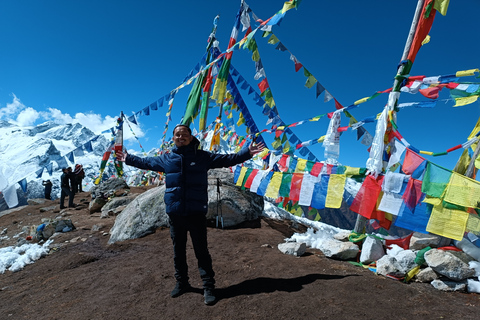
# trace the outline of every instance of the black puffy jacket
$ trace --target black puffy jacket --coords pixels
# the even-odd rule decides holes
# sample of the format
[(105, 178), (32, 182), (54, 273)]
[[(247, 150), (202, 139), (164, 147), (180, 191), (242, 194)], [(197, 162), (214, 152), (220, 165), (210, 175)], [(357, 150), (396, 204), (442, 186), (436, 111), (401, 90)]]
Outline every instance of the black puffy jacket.
[(251, 158), (248, 148), (244, 148), (236, 154), (216, 154), (198, 149), (199, 141), (194, 137), (192, 141), (189, 145), (181, 147), (174, 147), (172, 152), (155, 157), (148, 157), (142, 158), (132, 155), (128, 155), (125, 162), (128, 165), (143, 169), (166, 173), (166, 187), (164, 199), (166, 206), (166, 214), (172, 215), (206, 214), (208, 210), (208, 177), (207, 173), (209, 169), (233, 166), (243, 162)]

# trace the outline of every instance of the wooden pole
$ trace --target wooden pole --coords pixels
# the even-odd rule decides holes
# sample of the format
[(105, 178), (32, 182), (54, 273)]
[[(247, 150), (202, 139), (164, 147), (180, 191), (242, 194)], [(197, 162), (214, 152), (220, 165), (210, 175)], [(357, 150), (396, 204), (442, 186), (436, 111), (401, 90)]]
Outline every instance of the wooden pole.
[[(403, 61), (407, 59), (413, 40), (423, 6), (425, 0), (418, 0), (416, 10), (414, 15), (409, 33), (402, 56), (401, 61)], [(363, 233), (367, 219), (361, 215), (357, 215), (356, 223), (354, 228), (354, 232), (359, 233)], [(398, 76), (402, 76), (405, 67), (404, 64), (401, 64), (397, 71), (397, 77), (395, 77), (393, 88), (392, 92), (400, 92), (400, 85), (401, 81)], [(397, 103), (397, 98), (393, 103), (387, 104), (386, 108), (389, 108), (389, 110), (393, 110)]]

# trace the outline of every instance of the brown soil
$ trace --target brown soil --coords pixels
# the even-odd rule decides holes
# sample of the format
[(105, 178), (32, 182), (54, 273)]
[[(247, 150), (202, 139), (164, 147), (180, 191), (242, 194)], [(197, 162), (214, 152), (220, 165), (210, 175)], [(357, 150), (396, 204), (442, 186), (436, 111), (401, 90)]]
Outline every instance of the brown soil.
[[(254, 226), (227, 230), (209, 228), (209, 245), (216, 273), (218, 302), (213, 306), (204, 305), (201, 284), (191, 243), (187, 252), (193, 291), (172, 299), (170, 293), (174, 286), (172, 248), (169, 230), (162, 227), (144, 238), (108, 245), (108, 232), (115, 218), (100, 219), (100, 214), (89, 215), (87, 206), (91, 194), (81, 193), (74, 198), (79, 207), (65, 210), (65, 218), (71, 218), (77, 229), (56, 237), (53, 244), (60, 247), (47, 256), (15, 273), (8, 271), (0, 275), (0, 319), (324, 319), (478, 319), (480, 307), (480, 296), (476, 294), (439, 292), (428, 284), (413, 283), (406, 284), (376, 275), (370, 271), (352, 265), (347, 262), (328, 259), (321, 252), (311, 249), (302, 257), (283, 255), (276, 246), (293, 233), (288, 223), (263, 219)], [(55, 210), (40, 213), (40, 208), (48, 207), (49, 203), (28, 206), (0, 218), (0, 232), (6, 228), (10, 237), (19, 232), (23, 226), (41, 224), (41, 218), (59, 216), (58, 201), (49, 204), (57, 204)], [(100, 231), (93, 231), (93, 225), (104, 226)], [(142, 192), (146, 188), (133, 188), (133, 192)], [(14, 244), (3, 241), (1, 247)]]

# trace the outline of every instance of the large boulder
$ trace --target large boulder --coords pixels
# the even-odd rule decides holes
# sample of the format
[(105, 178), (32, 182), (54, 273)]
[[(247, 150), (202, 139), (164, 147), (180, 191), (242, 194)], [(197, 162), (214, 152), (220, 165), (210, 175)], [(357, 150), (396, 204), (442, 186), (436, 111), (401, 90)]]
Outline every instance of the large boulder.
[(425, 234), (417, 232), (416, 233), (415, 231), (410, 239), (410, 243), (409, 248), (413, 250), (420, 250), (425, 248), (429, 246), (433, 248), (435, 248), (439, 246), (442, 242), (442, 237), (437, 235), (431, 234)]
[(378, 260), (386, 254), (383, 246), (383, 242), (379, 239), (375, 238), (376, 237), (367, 236), (362, 246), (360, 257), (360, 262), (364, 264), (369, 264), (377, 260)]
[[(217, 215), (217, 205), (218, 207), (218, 215), (223, 216), (223, 227), (231, 227), (246, 221), (255, 220), (259, 218), (263, 211), (263, 198), (253, 193), (242, 190), (233, 185), (233, 174), (227, 169), (217, 169), (209, 171), (209, 180), (208, 191), (209, 197), (207, 219), (215, 219)], [(140, 237), (152, 232), (157, 228), (161, 226), (168, 226), (168, 217), (165, 211), (164, 197), (165, 185), (151, 189), (137, 197), (131, 202), (126, 207), (117, 217), (111, 232), (111, 237), (109, 241), (111, 243)], [(130, 198), (129, 196), (124, 197), (118, 197), (111, 200), (112, 204), (106, 204), (102, 211), (109, 210), (109, 206), (120, 205), (125, 205), (115, 201), (123, 201), (114, 199)], [(217, 186), (220, 190), (220, 193), (217, 192)]]
[(360, 250), (358, 246), (351, 242), (344, 242), (333, 239), (328, 239), (323, 242), (320, 250), (324, 253), (325, 257), (326, 256), (334, 259), (345, 260), (355, 259)]
[(216, 185), (209, 185), (208, 190), (208, 195), (209, 199), (208, 206), (207, 219), (215, 219), (217, 215), (223, 217), (223, 227), (232, 227), (246, 221), (256, 220), (260, 217), (263, 211), (264, 202), (262, 197), (250, 192), (241, 190), (237, 187), (228, 185), (220, 185), (220, 193), (218, 194)]
[(165, 190), (165, 186), (160, 186), (149, 190), (140, 195), (127, 205), (127, 206), (116, 218), (114, 225), (110, 231), (110, 236), (109, 243), (113, 243), (119, 241), (138, 238), (150, 234), (154, 232), (156, 228), (163, 226), (169, 226), (168, 217), (165, 211), (164, 196)]
[(102, 216), (116, 215), (115, 214), (117, 208), (122, 206), (126, 206), (132, 202), (138, 195), (139, 194), (134, 194), (136, 195), (131, 195), (123, 197), (116, 197), (110, 200), (101, 208)]
[(473, 260), (470, 256), (462, 252), (440, 250), (436, 249), (432, 249), (425, 253), (425, 260), (429, 267), (430, 267), (437, 273), (447, 277), (452, 280), (459, 281), (475, 276), (475, 270), (469, 267), (469, 262)]
[(449, 281), (438, 279), (436, 279), (431, 282), (432, 286), (436, 288), (437, 290), (450, 292), (451, 291), (456, 291), (465, 292), (467, 287), (467, 281), (457, 282), (453, 281)]
[(107, 198), (111, 195), (116, 194), (116, 191), (123, 189), (129, 189), (129, 187), (125, 181), (123, 179), (119, 178), (112, 178), (105, 181), (100, 184), (95, 186), (90, 189), (91, 194), (93, 199), (98, 198)]

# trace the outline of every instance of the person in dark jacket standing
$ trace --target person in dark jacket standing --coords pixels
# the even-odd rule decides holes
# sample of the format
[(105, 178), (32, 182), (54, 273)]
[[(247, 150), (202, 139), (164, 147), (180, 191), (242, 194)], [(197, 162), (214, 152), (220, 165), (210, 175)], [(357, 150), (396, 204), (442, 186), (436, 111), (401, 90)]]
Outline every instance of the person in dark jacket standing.
[(175, 146), (171, 152), (155, 157), (140, 158), (121, 151), (117, 152), (117, 160), (123, 161), (128, 165), (143, 169), (166, 173), (165, 182), (166, 186), (164, 198), (167, 213), (169, 217), (170, 231), (173, 244), (176, 285), (171, 293), (171, 297), (177, 297), (190, 290), (186, 254), (187, 232), (190, 232), (195, 254), (198, 261), (198, 267), (203, 283), (205, 304), (212, 305), (217, 301), (214, 293), (215, 283), (211, 257), (208, 250), (207, 239), (206, 216), (208, 209), (208, 170), (214, 168), (228, 167), (244, 162), (264, 149), (263, 143), (257, 145), (251, 144), (236, 154), (215, 154), (199, 149), (199, 141), (193, 136), (189, 127), (185, 125), (177, 125), (173, 132), (173, 139)]
[(51, 200), (51, 193), (53, 184), (52, 183), (50, 180), (43, 180), (42, 184), (45, 188), (45, 199)]
[(61, 190), (60, 205), (60, 209), (64, 209), (65, 208), (64, 203), (65, 198), (68, 194), (69, 199), (68, 200), (68, 207), (74, 208), (73, 198), (74, 200), (74, 193), (72, 189), (71, 182), (73, 179), (73, 174), (71, 170), (71, 168), (64, 168), (62, 169), (63, 173), (61, 176)]

